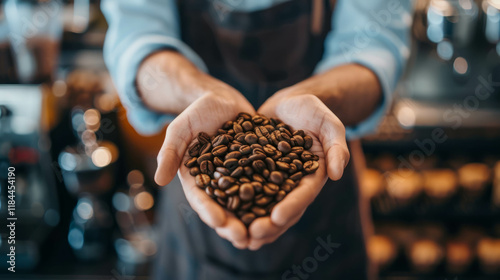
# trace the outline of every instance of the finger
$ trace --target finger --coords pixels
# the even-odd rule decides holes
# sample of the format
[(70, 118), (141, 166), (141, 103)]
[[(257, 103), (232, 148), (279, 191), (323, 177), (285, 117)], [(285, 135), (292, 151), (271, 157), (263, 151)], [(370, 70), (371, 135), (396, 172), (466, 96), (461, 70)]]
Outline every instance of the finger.
[(226, 223), (227, 219), (226, 213), (223, 208), (214, 201), (202, 190), (196, 186), (195, 179), (188, 173), (188, 169), (183, 165), (179, 171), (179, 176), (182, 186), (185, 195), (188, 202), (195, 212), (197, 212), (201, 220), (205, 223), (212, 228), (221, 227)]
[(174, 177), (180, 165), (188, 145), (192, 140), (192, 135), (190, 130), (186, 129), (186, 125), (181, 125), (186, 122), (184, 117), (179, 116), (167, 128), (165, 139), (157, 158), (158, 166), (155, 175), (155, 180), (158, 185), (163, 186), (168, 184)]
[(296, 216), (284, 226), (278, 226), (272, 222), (271, 217), (264, 217), (256, 219), (249, 227), (249, 234), (251, 240), (256, 239), (265, 239), (271, 237), (280, 233), (283, 229), (287, 229), (299, 221), (305, 211), (304, 209), (300, 214)]
[[(273, 224), (270, 218), (262, 218), (254, 221), (250, 227), (250, 238), (248, 246), (249, 250), (256, 250), (260, 249), (263, 245), (268, 244), (274, 242), (278, 238), (292, 226), (297, 223), (300, 219), (304, 212), (301, 213), (301, 214), (292, 220), (284, 226), (280, 227)], [(263, 232), (265, 234), (259, 234), (259, 232)], [(261, 238), (257, 238), (258, 235)]]
[(243, 243), (248, 243), (248, 232), (246, 228), (241, 221), (236, 218), (233, 214), (229, 213), (225, 215), (227, 215), (227, 222), (222, 226), (215, 229), (218, 234), (222, 237), (227, 239), (232, 242)]
[(335, 181), (340, 179), (349, 160), (350, 155), (347, 146), (345, 134), (345, 128), (338, 118), (332, 113), (326, 113), (323, 117), (319, 130), (319, 134), (318, 136), (319, 140), (322, 144), (326, 157), (326, 164), (328, 176)]
[(320, 158), (320, 167), (314, 174), (308, 175), (301, 179), (299, 185), (292, 191), (279, 203), (275, 206), (271, 214), (271, 220), (275, 225), (280, 226), (285, 225), (293, 219), (301, 214), (305, 210), (307, 206), (311, 204), (326, 182), (326, 172), (324, 168), (324, 161)]

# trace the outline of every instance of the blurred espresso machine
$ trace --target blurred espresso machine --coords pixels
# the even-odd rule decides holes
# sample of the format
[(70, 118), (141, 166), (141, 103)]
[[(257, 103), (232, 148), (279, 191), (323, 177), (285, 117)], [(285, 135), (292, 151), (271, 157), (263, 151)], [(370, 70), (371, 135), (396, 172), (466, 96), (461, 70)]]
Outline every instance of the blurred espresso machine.
[[(52, 142), (48, 133), (57, 117), (57, 112), (51, 87), (57, 73), (61, 41), (65, 29), (84, 30), (88, 22), (88, 0), (63, 1), (59, 0), (1, 0), (0, 5), (0, 218), (5, 221), (7, 217), (7, 169), (11, 167), (15, 168), (16, 180), (16, 216), (18, 220), (16, 231), (16, 257), (18, 270), (32, 270), (41, 260), (43, 255), (42, 251), (53, 228), (59, 224), (61, 216), (57, 186), (63, 180), (57, 172), (57, 160), (50, 154)], [(0, 269), (7, 266), (7, 250), (10, 245), (6, 242), (8, 233), (6, 227), (1, 227), (0, 233), (4, 242), (0, 242)]]
[(484, 126), (500, 126), (500, 0), (417, 0), (415, 4), (415, 14), (412, 32), (412, 52), (407, 72), (399, 91), (401, 99), (395, 106), (395, 114), (400, 124), (406, 127), (421, 126), (435, 126), (452, 127), (458, 125), (467, 127)]

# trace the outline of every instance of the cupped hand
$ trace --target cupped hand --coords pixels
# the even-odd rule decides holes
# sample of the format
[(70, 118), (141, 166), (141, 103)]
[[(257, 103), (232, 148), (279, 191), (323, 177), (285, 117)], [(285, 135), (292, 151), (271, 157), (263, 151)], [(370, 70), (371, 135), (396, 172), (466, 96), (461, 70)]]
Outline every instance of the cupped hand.
[(304, 177), (300, 180), (299, 185), (274, 207), (271, 216), (258, 218), (249, 227), (250, 238), (248, 248), (252, 250), (257, 250), (263, 245), (274, 241), (289, 228), (298, 222), (300, 218), (319, 193), (328, 179), (337, 180), (341, 178), (350, 157), (346, 142), (344, 126), (332, 111), (320, 100), (316, 96), (300, 91), (295, 91), (293, 87), (282, 90), (269, 99), (259, 108), (258, 112), (270, 117), (278, 118), (296, 130), (302, 129), (313, 138), (313, 145), (310, 151), (319, 156), (319, 167), (315, 173)]
[(235, 118), (241, 112), (255, 114), (254, 107), (238, 92), (228, 86), (222, 86), (201, 96), (189, 106), (168, 126), (164, 142), (157, 158), (158, 164), (154, 180), (161, 186), (167, 185), (174, 177), (177, 171), (186, 197), (193, 210), (197, 212), (201, 220), (216, 231), (221, 237), (231, 241), (236, 248), (246, 248), (248, 244), (248, 231), (241, 221), (214, 201), (201, 189), (196, 186), (194, 177), (189, 174), (189, 169), (182, 164), (189, 158), (187, 149), (195, 140), (199, 132), (205, 132), (211, 135), (215, 134), (224, 122)]

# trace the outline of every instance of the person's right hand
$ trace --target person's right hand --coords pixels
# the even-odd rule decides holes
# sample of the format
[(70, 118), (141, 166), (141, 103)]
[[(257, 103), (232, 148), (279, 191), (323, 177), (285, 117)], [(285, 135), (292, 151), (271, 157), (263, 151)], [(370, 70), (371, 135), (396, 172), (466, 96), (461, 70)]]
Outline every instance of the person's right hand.
[(189, 169), (183, 165), (189, 157), (187, 149), (195, 140), (199, 132), (205, 132), (212, 136), (228, 120), (235, 119), (240, 112), (244, 112), (254, 115), (255, 111), (251, 104), (236, 90), (218, 81), (217, 86), (200, 97), (184, 110), (168, 127), (163, 145), (158, 155), (158, 165), (155, 176), (155, 181), (161, 186), (167, 185), (174, 177), (177, 171), (186, 197), (192, 208), (207, 225), (215, 229), (219, 236), (228, 240), (237, 248), (243, 249), (248, 246), (248, 230), (240, 220), (213, 200), (201, 189), (196, 186), (194, 177), (189, 174)]

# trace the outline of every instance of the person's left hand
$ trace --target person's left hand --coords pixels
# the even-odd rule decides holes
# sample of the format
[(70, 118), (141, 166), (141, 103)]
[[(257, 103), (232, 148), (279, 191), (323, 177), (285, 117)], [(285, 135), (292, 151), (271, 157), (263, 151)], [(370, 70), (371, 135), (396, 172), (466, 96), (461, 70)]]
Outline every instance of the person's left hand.
[(296, 130), (302, 129), (313, 138), (313, 145), (310, 151), (319, 156), (319, 162), (320, 166), (315, 173), (304, 177), (296, 188), (274, 207), (270, 216), (259, 218), (252, 223), (249, 228), (250, 241), (248, 246), (249, 250), (257, 250), (263, 245), (274, 241), (289, 228), (297, 222), (322, 189), (328, 178), (338, 181), (341, 177), (350, 157), (346, 142), (344, 125), (330, 109), (317, 97), (308, 93), (305, 88), (291, 87), (278, 92), (259, 108), (258, 112), (270, 117), (278, 118)]

